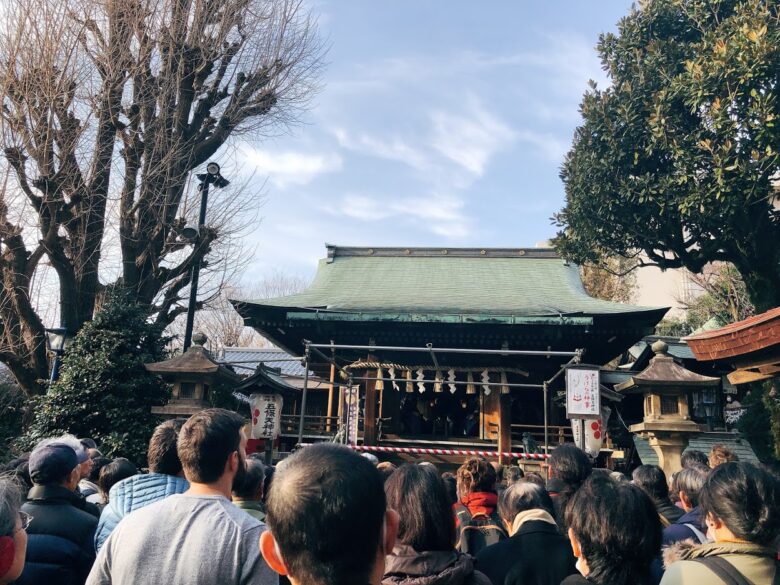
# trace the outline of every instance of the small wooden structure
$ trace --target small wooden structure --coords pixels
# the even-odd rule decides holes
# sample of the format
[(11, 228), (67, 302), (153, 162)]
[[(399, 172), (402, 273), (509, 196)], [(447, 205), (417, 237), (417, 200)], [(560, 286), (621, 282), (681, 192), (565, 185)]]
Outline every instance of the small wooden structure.
[(625, 394), (644, 394), (644, 415), (643, 422), (631, 426), (629, 430), (648, 440), (650, 445), (658, 455), (660, 466), (668, 476), (680, 468), (680, 457), (688, 444), (690, 435), (701, 431), (702, 427), (691, 420), (688, 401), (690, 392), (695, 389), (720, 384), (720, 378), (699, 375), (677, 364), (669, 354), (667, 343), (657, 340), (652, 346), (655, 355), (646, 369), (622, 383), (615, 386), (616, 390)]
[(206, 336), (197, 332), (193, 337), (193, 345), (184, 353), (166, 361), (144, 364), (147, 371), (161, 376), (165, 381), (173, 384), (173, 391), (170, 401), (166, 405), (152, 408), (152, 413), (169, 418), (188, 417), (197, 412), (211, 406), (210, 393), (213, 386), (219, 383), (239, 384), (240, 378), (236, 373), (214, 361), (204, 346), (207, 340)]
[(741, 384), (769, 379), (780, 376), (780, 306), (766, 312), (720, 328), (685, 338), (697, 360), (704, 362), (719, 362), (731, 365), (734, 369), (727, 377), (732, 384)]

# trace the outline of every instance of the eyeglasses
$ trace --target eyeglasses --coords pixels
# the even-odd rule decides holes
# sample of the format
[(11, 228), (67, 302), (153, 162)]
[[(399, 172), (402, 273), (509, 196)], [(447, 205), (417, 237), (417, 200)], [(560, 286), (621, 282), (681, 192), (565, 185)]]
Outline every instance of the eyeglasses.
[(19, 514), (22, 526), (21, 525), (21, 530), (27, 531), (28, 528), (34, 517), (24, 511), (20, 511)]

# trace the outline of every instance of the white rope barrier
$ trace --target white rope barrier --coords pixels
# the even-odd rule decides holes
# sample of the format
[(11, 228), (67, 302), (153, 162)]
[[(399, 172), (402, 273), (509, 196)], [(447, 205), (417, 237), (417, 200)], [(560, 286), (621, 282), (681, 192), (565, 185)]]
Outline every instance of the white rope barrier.
[(370, 446), (362, 445), (346, 445), (355, 450), (360, 451), (387, 453), (425, 454), (436, 455), (459, 455), (489, 457), (504, 457), (520, 459), (544, 460), (550, 457), (546, 454), (536, 453), (510, 452), (502, 452), (470, 450), (405, 447)]

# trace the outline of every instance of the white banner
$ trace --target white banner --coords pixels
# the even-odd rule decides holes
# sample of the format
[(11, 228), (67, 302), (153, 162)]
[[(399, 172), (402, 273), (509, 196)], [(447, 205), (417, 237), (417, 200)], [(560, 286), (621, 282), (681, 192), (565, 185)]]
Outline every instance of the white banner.
[(566, 400), (567, 418), (598, 418), (601, 413), (601, 407), (599, 381), (599, 368), (589, 368), (571, 367), (566, 369)]
[(351, 445), (356, 445), (358, 436), (359, 410), (359, 385), (346, 389), (346, 393), (345, 397), (347, 409), (347, 442)]
[(281, 429), (281, 414), (283, 403), (283, 399), (281, 395), (275, 394), (252, 394), (250, 398), (252, 402), (252, 429), (251, 434), (253, 439), (275, 439), (280, 435)]

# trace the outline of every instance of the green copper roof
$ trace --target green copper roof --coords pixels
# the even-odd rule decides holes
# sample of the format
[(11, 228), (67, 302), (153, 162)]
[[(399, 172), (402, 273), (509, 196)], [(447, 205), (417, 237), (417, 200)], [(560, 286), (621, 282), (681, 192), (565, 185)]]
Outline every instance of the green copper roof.
[(285, 308), (314, 309), (348, 313), (382, 313), (426, 315), (524, 316), (601, 315), (658, 311), (658, 308), (642, 307), (599, 300), (588, 296), (582, 285), (577, 267), (566, 263), (550, 249), (347, 248), (328, 246), (328, 257), (320, 261), (317, 273), (309, 288), (300, 293), (282, 297), (245, 302), (251, 305)]

